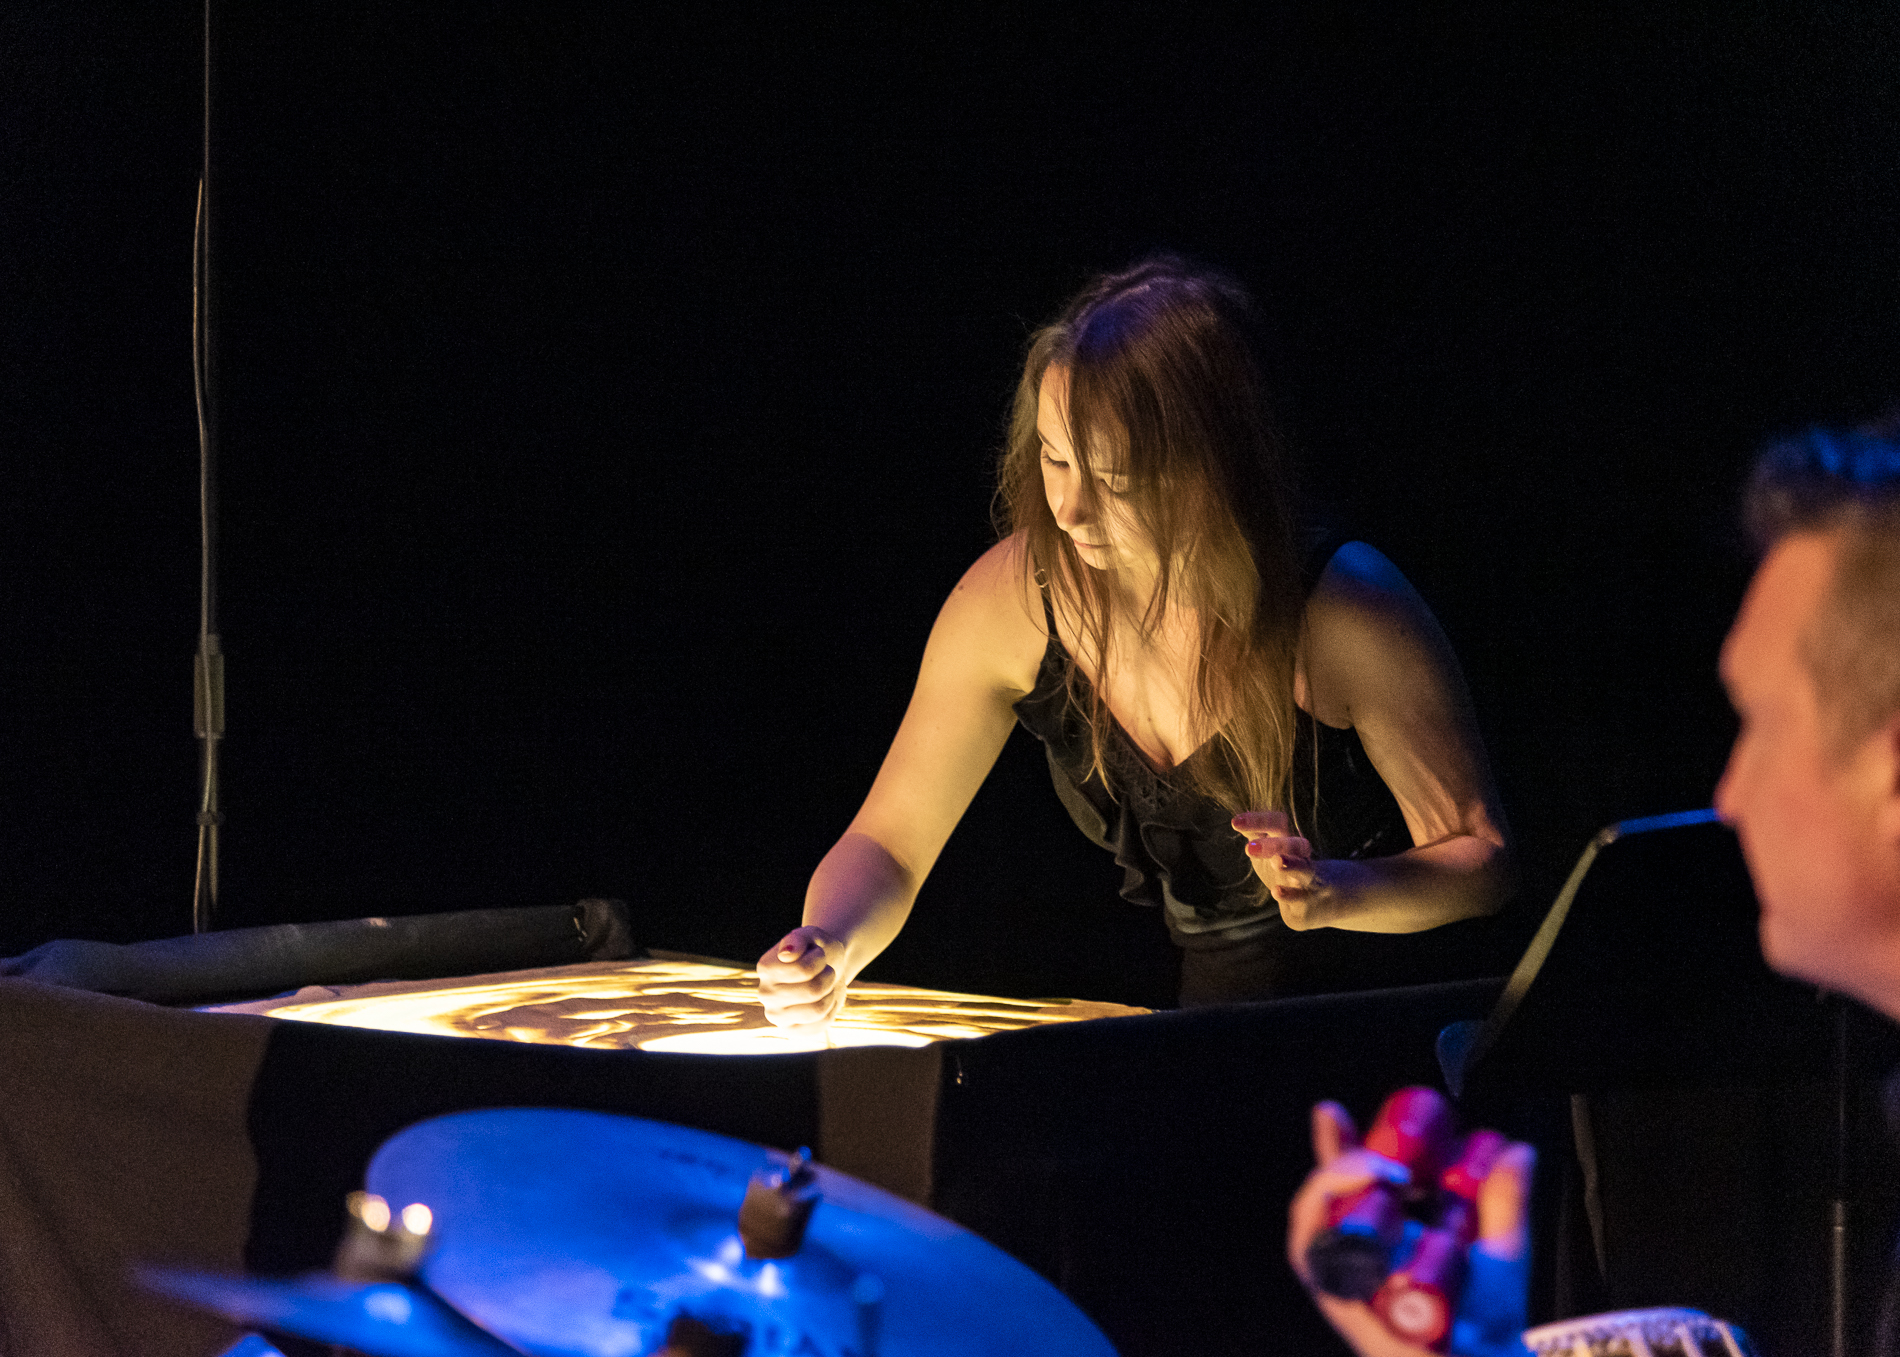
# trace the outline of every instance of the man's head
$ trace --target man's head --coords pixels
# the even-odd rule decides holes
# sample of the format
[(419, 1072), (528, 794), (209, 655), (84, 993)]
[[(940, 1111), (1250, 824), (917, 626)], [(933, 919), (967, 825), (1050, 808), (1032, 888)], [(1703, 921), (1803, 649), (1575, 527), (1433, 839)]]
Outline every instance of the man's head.
[(1763, 454), (1750, 489), (1746, 519), (1765, 556), (1722, 651), (1722, 674), (1742, 725), (1716, 797), (1718, 810), (1738, 831), (1761, 902), (1763, 952), (1777, 969), (1851, 993), (1900, 1018), (1900, 441), (1871, 430), (1837, 435), (1820, 430), (1772, 446)]

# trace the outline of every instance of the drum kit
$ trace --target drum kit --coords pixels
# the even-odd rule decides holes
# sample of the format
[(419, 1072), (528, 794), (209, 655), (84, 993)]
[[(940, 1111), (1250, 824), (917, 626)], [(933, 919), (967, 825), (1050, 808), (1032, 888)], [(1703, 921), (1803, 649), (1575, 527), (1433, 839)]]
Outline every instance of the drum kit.
[[(243, 1324), (373, 1357), (964, 1357), (1030, 1351), (1042, 1357), (1114, 1357), (1114, 1349), (1092, 1322), (1042, 1277), (965, 1229), (887, 1192), (812, 1162), (804, 1151), (789, 1156), (711, 1133), (624, 1116), (557, 1109), (493, 1109), (447, 1115), (412, 1125), (385, 1142), (370, 1161), (364, 1190), (349, 1195), (345, 1232), (330, 1270), (281, 1280), (147, 1266), (139, 1278), (154, 1291)], [(1696, 1311), (1675, 1308), (1592, 1316), (1528, 1330), (1522, 1338), (1535, 1357), (1754, 1357), (1743, 1331)], [(224, 1357), (282, 1357), (254, 1333)]]
[(368, 1167), (365, 1190), (349, 1197), (347, 1228), (331, 1271), (284, 1279), (236, 1277), (172, 1268), (146, 1268), (140, 1279), (158, 1292), (249, 1326), (330, 1344), (370, 1357), (960, 1357), (1031, 1350), (1047, 1357), (1114, 1357), (1111, 1345), (1088, 1319), (1042, 1277), (968, 1231), (904, 1200), (821, 1165), (714, 1134), (625, 1116), (556, 1109), (493, 1109), (447, 1115), (410, 1126), (381, 1145)]

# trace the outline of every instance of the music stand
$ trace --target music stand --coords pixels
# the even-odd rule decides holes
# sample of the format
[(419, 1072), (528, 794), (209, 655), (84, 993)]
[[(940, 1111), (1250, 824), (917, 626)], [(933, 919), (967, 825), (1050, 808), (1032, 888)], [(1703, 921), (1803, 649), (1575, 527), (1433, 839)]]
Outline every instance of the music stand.
[(1589, 842), (1487, 1018), (1446, 1027), (1437, 1040), (1440, 1065), (1455, 1097), (1487, 1088), (1573, 1093), (1661, 1084), (1707, 1084), (1812, 1074), (1833, 1058), (1834, 1024), (1813, 987), (1780, 978), (1762, 960), (1757, 937), (1758, 906), (1734, 835), (1707, 810), (1628, 820), (1604, 828)]
[[(1488, 1017), (1450, 1025), (1438, 1035), (1438, 1057), (1449, 1089), (1469, 1105), (1529, 1094), (1570, 1094), (1587, 1185), (1597, 1174), (1581, 1095), (1619, 1090), (1777, 1084), (1832, 1077), (1834, 1136), (1830, 1213), (1831, 1353), (1841, 1357), (1846, 1351), (1848, 1238), (1846, 1208), (1850, 1075), (1847, 1004), (1773, 972), (1761, 956), (1757, 928), (1759, 907), (1735, 836), (1707, 810), (1629, 820), (1608, 826), (1588, 843)], [(1599, 1268), (1606, 1265), (1601, 1222), (1590, 1204)]]

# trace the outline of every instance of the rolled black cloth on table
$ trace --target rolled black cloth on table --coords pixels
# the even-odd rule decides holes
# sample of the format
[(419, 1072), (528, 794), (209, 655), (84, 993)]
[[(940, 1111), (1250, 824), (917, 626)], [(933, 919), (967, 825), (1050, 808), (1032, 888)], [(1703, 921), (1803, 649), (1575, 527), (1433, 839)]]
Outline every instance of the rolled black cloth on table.
[(345, 984), (398, 979), (424, 979), (639, 957), (645, 954), (633, 934), (625, 901), (589, 898), (570, 906), (486, 910), (247, 928), (128, 944), (56, 939), (15, 958), (0, 959), (0, 975), (161, 1003), (186, 1003), (241, 996), (262, 996), (315, 984)]

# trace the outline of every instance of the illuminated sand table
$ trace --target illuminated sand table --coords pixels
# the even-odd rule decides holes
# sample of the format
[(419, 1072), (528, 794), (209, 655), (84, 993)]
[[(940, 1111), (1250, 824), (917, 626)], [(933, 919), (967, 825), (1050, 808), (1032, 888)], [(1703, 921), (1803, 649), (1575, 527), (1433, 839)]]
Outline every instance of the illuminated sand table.
[(424, 982), (392, 982), (336, 987), (308, 987), (288, 996), (245, 1004), (216, 1006), (210, 1011), (237, 1012), (390, 1031), (605, 1048), (721, 1054), (760, 1054), (856, 1045), (922, 1046), (932, 1041), (975, 1037), (1045, 1024), (1142, 1013), (1146, 1010), (1105, 1003), (1064, 1000), (1019, 1000), (872, 983), (854, 984), (843, 1012), (824, 1030), (790, 1033), (767, 1024), (756, 996), (757, 978), (752, 971), (661, 952), (649, 961), (600, 963)]

